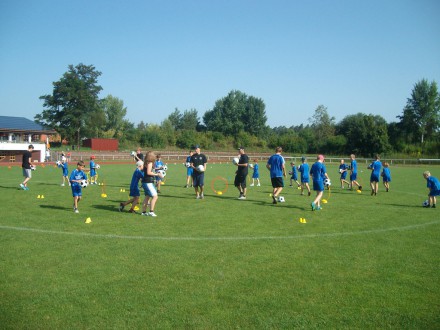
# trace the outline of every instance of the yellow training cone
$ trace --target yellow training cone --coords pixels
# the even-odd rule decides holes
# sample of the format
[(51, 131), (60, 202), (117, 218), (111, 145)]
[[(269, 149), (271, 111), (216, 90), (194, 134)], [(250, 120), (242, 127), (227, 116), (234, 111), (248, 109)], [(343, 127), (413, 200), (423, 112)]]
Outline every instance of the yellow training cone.
[(101, 195), (102, 198), (106, 198), (107, 196), (107, 194), (103, 193)]
[(40, 199), (42, 197), (39, 195), (38, 194), (37, 199)]
[(41, 199), (44, 199), (45, 198), (44, 195), (41, 195)]
[(362, 191), (361, 190), (357, 190), (357, 193), (361, 193)]
[(326, 204), (327, 203), (329, 202), (325, 199), (322, 199), (322, 203)]
[(86, 224), (90, 224), (92, 221), (90, 217), (88, 217), (85, 221)]
[(222, 195), (222, 191), (218, 191), (217, 193), (218, 195)]

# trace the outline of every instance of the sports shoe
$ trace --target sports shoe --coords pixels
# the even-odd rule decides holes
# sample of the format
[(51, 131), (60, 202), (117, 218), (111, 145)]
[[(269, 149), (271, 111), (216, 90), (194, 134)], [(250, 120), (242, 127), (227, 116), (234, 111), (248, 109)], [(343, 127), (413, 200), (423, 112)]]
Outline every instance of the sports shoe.
[(247, 197), (243, 195), (239, 195), (241, 196), (237, 199), (241, 200), (245, 200), (246, 198)]
[(197, 194), (196, 199), (200, 199), (200, 196), (198, 195)]
[(259, 184), (257, 184), (257, 186), (262, 186)]
[(64, 187), (66, 185), (64, 183), (60, 185)]
[(311, 196), (311, 192), (309, 190), (308, 195), (309, 196)]
[(204, 195), (203, 192), (200, 196), (200, 199), (204, 199)]
[(315, 208), (317, 209), (315, 210), (319, 210), (318, 211), (323, 209), (321, 208), (323, 207), (319, 206)]
[(362, 191), (362, 186), (358, 186), (358, 189)]
[(120, 203), (119, 207), (119, 211), (122, 212), (124, 208), (124, 207), (123, 203)]
[(141, 215), (144, 216), (149, 216), (149, 212), (142, 212)]
[(272, 195), (273, 201), (272, 203), (274, 204), (277, 204), (277, 201), (275, 197), (273, 196)]
[(316, 206), (314, 202), (312, 202), (311, 205), (312, 211), (315, 211), (316, 210)]
[(74, 208), (74, 213), (79, 213), (78, 209), (76, 208)]
[(253, 187), (254, 185), (255, 184), (250, 184), (250, 187)]
[(433, 203), (432, 208), (436, 208), (436, 204), (434, 204)]
[(153, 212), (149, 212), (148, 215), (153, 217), (157, 217), (157, 215)]
[(19, 188), (23, 188), (21, 189), (25, 190), (25, 186), (21, 183), (19, 186), (21, 187)]
[(23, 189), (27, 191), (30, 190), (26, 185)]
[(131, 209), (127, 212), (136, 214), (137, 212), (133, 209)]

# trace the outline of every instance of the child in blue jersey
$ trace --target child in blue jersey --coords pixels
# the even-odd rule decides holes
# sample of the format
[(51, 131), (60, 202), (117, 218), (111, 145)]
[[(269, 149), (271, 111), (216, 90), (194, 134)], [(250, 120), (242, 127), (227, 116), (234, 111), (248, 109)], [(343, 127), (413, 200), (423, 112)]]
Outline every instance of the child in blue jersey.
[(277, 152), (271, 156), (267, 162), (266, 167), (270, 172), (271, 181), (273, 189), (272, 197), (273, 201), (273, 204), (277, 204), (278, 195), (280, 194), (283, 189), (284, 185), (284, 177), (286, 177), (285, 166), (285, 161), (283, 156), (281, 155), (282, 151), (282, 147), (277, 147), (275, 151)]
[(424, 207), (429, 207), (436, 208), (436, 196), (440, 196), (440, 181), (435, 177), (431, 176), (431, 174), (428, 170), (423, 173), (423, 177), (427, 180), (427, 187), (429, 190), (428, 198), (429, 203)]
[(260, 186), (259, 171), (258, 159), (254, 159), (253, 167), (252, 182), (250, 185), (250, 186), (254, 186), (255, 181), (257, 182), (257, 186)]
[(59, 162), (57, 162), (57, 166), (62, 169), (62, 182), (61, 186), (65, 186), (65, 185), (66, 180), (69, 184), (70, 187), (70, 183), (68, 173), (68, 164), (66, 159), (65, 158)]
[(74, 170), (72, 172), (69, 179), (71, 186), (72, 191), (72, 195), (74, 199), (74, 203), (73, 207), (75, 213), (79, 213), (78, 208), (78, 204), (82, 197), (82, 188), (80, 184), (81, 180), (87, 180), (87, 176), (84, 172), (84, 168), (85, 166), (84, 161), (79, 161), (77, 164), (77, 168)]
[(289, 171), (290, 176), (291, 174), (290, 181), (290, 187), (292, 187), (293, 181), (295, 181), (297, 185), (298, 189), (299, 189), (301, 185), (300, 184), (298, 181), (297, 169), (294, 162), (292, 162), (290, 163), (291, 167), (291, 171)]
[(340, 178), (341, 188), (344, 189), (344, 183), (346, 183), (350, 188), (350, 181), (349, 183), (346, 179), (348, 171), (348, 165), (346, 164), (345, 163), (344, 159), (341, 159), (340, 162), (339, 168)]
[(188, 188), (190, 185), (191, 182), (191, 187), (193, 186), (192, 181), (193, 168), (190, 166), (191, 162), (191, 157), (194, 153), (193, 150), (190, 150), (189, 154), (186, 159), (185, 165), (187, 169), (186, 178), (186, 185), (183, 187)]
[(375, 155), (375, 159), (368, 167), (368, 169), (372, 170), (372, 172), (370, 178), (370, 186), (372, 190), (370, 195), (377, 195), (379, 182), (380, 180), (380, 173), (382, 166), (379, 155)]
[(351, 154), (350, 156), (351, 160), (350, 169), (350, 189), (353, 190), (353, 185), (357, 185), (358, 186), (358, 190), (362, 190), (362, 186), (356, 181), (357, 179), (357, 162), (354, 154)]
[(133, 197), (125, 202), (121, 202), (119, 207), (119, 211), (122, 212), (125, 206), (131, 203), (131, 207), (129, 211), (129, 213), (136, 213), (134, 209), (138, 205), (140, 196), (139, 183), (139, 182), (144, 176), (143, 170), (144, 166), (144, 162), (139, 160), (136, 164), (137, 167), (134, 172), (132, 176), (132, 179), (130, 185), (130, 192), (129, 197)]
[(382, 174), (383, 183), (386, 189), (386, 192), (389, 192), (389, 188), (390, 188), (389, 182), (391, 181), (391, 176), (389, 167), (389, 163), (388, 162), (384, 162), (383, 166), (383, 170), (381, 176)]
[[(161, 160), (161, 155), (159, 154), (156, 155), (156, 160), (154, 164), (154, 170), (157, 174), (158, 171), (163, 169), (164, 165), (164, 164)], [(157, 193), (158, 193), (162, 192), (160, 190), (162, 182), (162, 178), (158, 176), (156, 178), (156, 187)]]
[(320, 202), (322, 198), (324, 190), (324, 178), (329, 179), (324, 162), (324, 155), (318, 155), (317, 160), (312, 166), (310, 170), (310, 174), (312, 178), (313, 182), (313, 190), (315, 190), (317, 194), (315, 200), (311, 204), (312, 211), (321, 210)]
[(312, 195), (311, 194), (311, 192), (309, 184), (309, 166), (307, 163), (307, 159), (304, 157), (301, 158), (302, 164), (298, 166), (298, 170), (301, 175), (301, 195), (304, 195), (304, 188), (307, 188), (308, 192), (308, 196)]
[(90, 164), (89, 162), (90, 171), (89, 176), (90, 174), (90, 184), (97, 184), (97, 176), (95, 160), (95, 156), (93, 154), (90, 158)]

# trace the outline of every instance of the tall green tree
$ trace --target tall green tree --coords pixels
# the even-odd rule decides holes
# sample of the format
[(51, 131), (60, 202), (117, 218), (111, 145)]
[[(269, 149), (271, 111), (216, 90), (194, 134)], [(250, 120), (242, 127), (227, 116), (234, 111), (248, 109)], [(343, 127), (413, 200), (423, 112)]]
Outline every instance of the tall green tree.
[(107, 95), (104, 99), (101, 100), (101, 106), (105, 116), (105, 125), (104, 129), (106, 132), (111, 131), (112, 133), (112, 138), (120, 138), (124, 130), (125, 124), (124, 120), (127, 113), (127, 109), (124, 105), (123, 101), (111, 95)]
[(327, 109), (324, 105), (319, 105), (316, 109), (313, 115), (309, 120), (311, 124), (311, 128), (313, 129), (315, 137), (315, 148), (314, 152), (319, 152), (319, 149), (327, 143), (330, 138), (334, 137), (335, 133), (335, 118), (329, 116)]
[(45, 110), (35, 116), (36, 122), (50, 127), (56, 130), (63, 138), (67, 138), (71, 143), (75, 142), (80, 143), (81, 133), (86, 127), (90, 123), (90, 119), (97, 115), (101, 110), (98, 96), (102, 88), (98, 83), (98, 77), (102, 74), (92, 65), (85, 65), (81, 63), (76, 66), (70, 65), (59, 81), (53, 82), (53, 90), (51, 94), (40, 96), (40, 99), (44, 101), (43, 106)]
[(250, 96), (250, 97), (240, 91), (232, 91), (225, 97), (216, 101), (213, 109), (206, 112), (203, 117), (207, 130), (211, 131), (220, 132), (226, 135), (230, 135), (235, 137), (242, 131), (258, 136), (262, 136), (266, 130), (266, 124), (267, 118), (265, 112), (265, 105), (262, 99), (260, 99)]
[(413, 141), (408, 142), (416, 142), (415, 139), (419, 140), (422, 144), (426, 139), (430, 139), (438, 130), (440, 126), (440, 95), (435, 81), (430, 83), (425, 79), (423, 79), (416, 83), (411, 93), (411, 97), (407, 99), (407, 104), (403, 110), (403, 114), (397, 117), (401, 120), (400, 125), (407, 135), (413, 138)]

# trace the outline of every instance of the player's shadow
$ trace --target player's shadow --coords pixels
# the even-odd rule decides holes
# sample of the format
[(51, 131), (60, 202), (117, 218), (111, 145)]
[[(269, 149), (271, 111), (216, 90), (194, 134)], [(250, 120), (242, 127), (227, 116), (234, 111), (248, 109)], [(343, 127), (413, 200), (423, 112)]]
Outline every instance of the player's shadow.
[(54, 186), (60, 186), (60, 184), (54, 183), (40, 182), (39, 181), (39, 185)]
[(398, 207), (407, 208), (416, 208), (423, 209), (423, 207), (418, 205), (401, 204), (391, 203), (381, 203), (381, 205), (386, 205)]
[(99, 204), (90, 206), (96, 209), (107, 211), (111, 211), (111, 212), (115, 211), (119, 211), (118, 206), (119, 208), (119, 204), (113, 205), (102, 205)]
[(9, 186), (1, 186), (0, 184), (0, 188), (11, 189), (22, 190), (22, 188), (18, 187), (13, 186), (15, 187)]
[(67, 210), (71, 211), (72, 209), (72, 208), (60, 206), (50, 205), (40, 205), (41, 208), (49, 209), (54, 210)]

